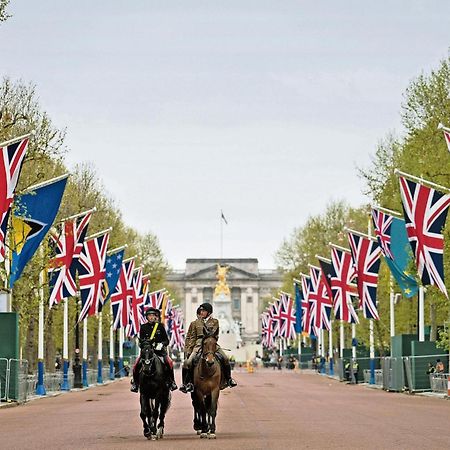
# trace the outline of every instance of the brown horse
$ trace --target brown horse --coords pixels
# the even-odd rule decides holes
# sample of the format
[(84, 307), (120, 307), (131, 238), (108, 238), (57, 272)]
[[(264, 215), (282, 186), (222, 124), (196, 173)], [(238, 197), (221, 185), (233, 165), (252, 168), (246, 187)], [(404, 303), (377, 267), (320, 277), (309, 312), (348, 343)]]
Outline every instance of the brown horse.
[(200, 437), (205, 438), (216, 439), (215, 433), (216, 429), (215, 421), (217, 410), (221, 381), (221, 366), (215, 354), (217, 347), (217, 337), (207, 334), (205, 329), (205, 334), (202, 343), (199, 363), (195, 366), (193, 377), (195, 404), (195, 415), (200, 418), (201, 432)]

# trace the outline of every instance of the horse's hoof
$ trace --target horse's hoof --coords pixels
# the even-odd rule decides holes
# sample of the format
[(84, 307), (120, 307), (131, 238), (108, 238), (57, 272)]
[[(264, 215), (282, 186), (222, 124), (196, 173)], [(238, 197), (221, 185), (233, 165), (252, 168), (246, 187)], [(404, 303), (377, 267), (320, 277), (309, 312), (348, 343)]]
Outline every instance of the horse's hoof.
[(151, 433), (148, 429), (147, 432), (145, 429), (143, 433), (146, 438), (149, 439), (151, 435)]
[(201, 433), (201, 431), (200, 430), (196, 430), (197, 435), (200, 435)]
[(212, 433), (208, 434), (208, 439), (216, 439), (216, 435), (215, 433)]
[(208, 438), (208, 433), (205, 433), (201, 432), (200, 437), (202, 439)]
[(156, 435), (157, 439), (162, 439), (163, 437), (164, 431), (162, 427), (158, 428)]
[(152, 434), (151, 436), (151, 440), (153, 441), (157, 440), (157, 436)]

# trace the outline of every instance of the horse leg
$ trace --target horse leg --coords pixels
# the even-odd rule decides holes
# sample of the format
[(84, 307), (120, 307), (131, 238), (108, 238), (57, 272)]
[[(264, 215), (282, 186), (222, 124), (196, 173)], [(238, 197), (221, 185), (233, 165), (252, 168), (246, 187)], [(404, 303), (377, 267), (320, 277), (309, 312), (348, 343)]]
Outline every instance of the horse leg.
[(159, 420), (157, 433), (157, 437), (159, 438), (163, 438), (164, 433), (165, 417), (167, 411), (169, 407), (170, 401), (170, 396), (169, 392), (164, 392), (161, 399), (160, 398), (159, 416)]
[(145, 397), (145, 395), (141, 393), (140, 396), (140, 401), (141, 409), (140, 416), (143, 423), (143, 427), (144, 431), (143, 432), (145, 437), (147, 437), (150, 435), (150, 431), (149, 426), (147, 419), (147, 409), (148, 401)]
[(200, 416), (197, 405), (196, 397), (196, 393), (191, 393), (192, 407), (193, 405), (194, 413), (193, 426), (194, 430), (198, 432), (199, 435), (200, 433), (201, 427)]
[(217, 411), (218, 402), (219, 394), (219, 388), (217, 388), (212, 392), (211, 396), (209, 410), (208, 412), (210, 421), (209, 433), (208, 437), (211, 439), (215, 439), (216, 437), (216, 426), (215, 422)]

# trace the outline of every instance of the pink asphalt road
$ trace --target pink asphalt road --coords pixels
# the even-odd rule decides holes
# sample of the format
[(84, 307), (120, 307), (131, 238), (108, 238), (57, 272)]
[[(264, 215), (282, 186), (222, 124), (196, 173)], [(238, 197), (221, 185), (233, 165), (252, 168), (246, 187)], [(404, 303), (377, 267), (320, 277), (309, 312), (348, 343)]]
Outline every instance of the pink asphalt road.
[(36, 400), (15, 408), (0, 408), (0, 449), (91, 449), (137, 449), (141, 448), (176, 449), (277, 449), (368, 448), (441, 449), (450, 447), (450, 402), (442, 399), (391, 393), (365, 387), (348, 385), (311, 373), (297, 373), (282, 371), (261, 370), (251, 374), (235, 372), (239, 387), (222, 391), (218, 413), (216, 440), (201, 440), (192, 430), (192, 410), (189, 397), (176, 390), (166, 419), (165, 438), (159, 441), (149, 441), (142, 435), (142, 425), (139, 415), (139, 396), (129, 391), (129, 379), (82, 391)]

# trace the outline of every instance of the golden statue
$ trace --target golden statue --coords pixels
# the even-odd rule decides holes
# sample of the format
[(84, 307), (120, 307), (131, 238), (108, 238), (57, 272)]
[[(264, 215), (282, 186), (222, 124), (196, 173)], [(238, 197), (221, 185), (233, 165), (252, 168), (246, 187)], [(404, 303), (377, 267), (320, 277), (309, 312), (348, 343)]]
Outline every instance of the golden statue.
[(228, 285), (226, 281), (226, 277), (228, 270), (229, 272), (229, 267), (225, 266), (220, 266), (220, 264), (217, 264), (217, 276), (218, 282), (216, 285), (214, 295), (216, 297), (222, 294), (229, 296), (230, 296), (230, 290)]

